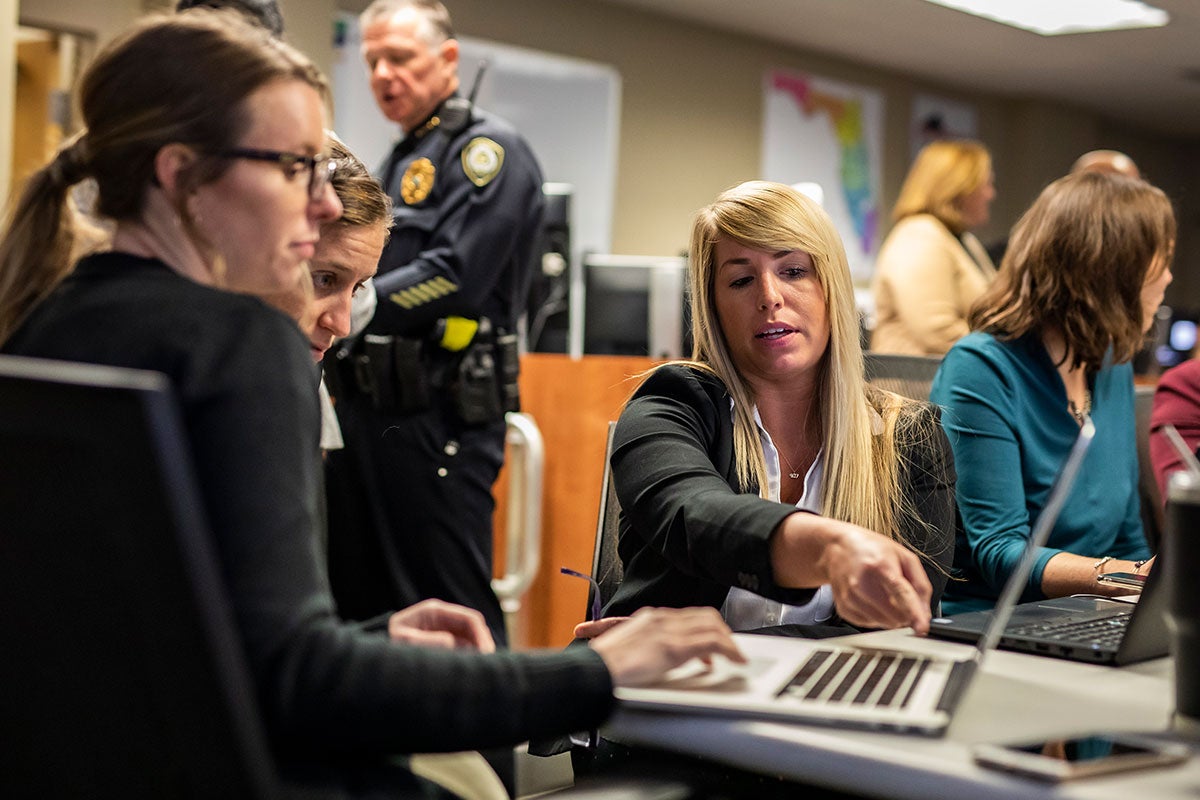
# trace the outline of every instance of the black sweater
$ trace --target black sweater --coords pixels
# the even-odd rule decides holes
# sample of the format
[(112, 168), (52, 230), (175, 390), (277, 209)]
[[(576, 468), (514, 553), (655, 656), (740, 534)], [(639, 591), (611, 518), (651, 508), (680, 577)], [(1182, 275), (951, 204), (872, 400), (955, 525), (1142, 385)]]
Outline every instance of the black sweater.
[(86, 258), (2, 348), (8, 353), (161, 371), (169, 377), (177, 393), (216, 550), (271, 740), (278, 751), (364, 756), (484, 748), (590, 728), (603, 721), (613, 707), (611, 679), (600, 657), (586, 647), (568, 652), (480, 654), (405, 646), (341, 621), (336, 615), (316, 541), (319, 482), (317, 374), (296, 323), (253, 298), (216, 290), (183, 278), (160, 262), (113, 252)]

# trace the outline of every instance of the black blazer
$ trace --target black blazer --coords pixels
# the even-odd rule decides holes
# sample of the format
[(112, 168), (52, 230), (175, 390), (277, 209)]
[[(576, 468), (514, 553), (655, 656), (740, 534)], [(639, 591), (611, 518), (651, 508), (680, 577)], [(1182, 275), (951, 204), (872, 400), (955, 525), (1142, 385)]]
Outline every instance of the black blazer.
[[(775, 584), (767, 547), (770, 535), (784, 518), (798, 510), (794, 506), (761, 499), (756, 492), (739, 493), (734, 472), (730, 397), (717, 377), (687, 367), (669, 364), (653, 373), (642, 385), (619, 418), (611, 461), (615, 488), (622, 508), (618, 550), (624, 565), (624, 580), (603, 612), (605, 616), (625, 615), (643, 606), (722, 606), (730, 587), (737, 586), (791, 605), (810, 601), (814, 591), (783, 588)], [(955, 519), (953, 455), (939, 424), (937, 407), (922, 403), (919, 412), (931, 434), (926, 440), (902, 450), (901, 487), (915, 514), (900, 514), (900, 533), (921, 555), (934, 590), (932, 606), (936, 611), (952, 561)]]

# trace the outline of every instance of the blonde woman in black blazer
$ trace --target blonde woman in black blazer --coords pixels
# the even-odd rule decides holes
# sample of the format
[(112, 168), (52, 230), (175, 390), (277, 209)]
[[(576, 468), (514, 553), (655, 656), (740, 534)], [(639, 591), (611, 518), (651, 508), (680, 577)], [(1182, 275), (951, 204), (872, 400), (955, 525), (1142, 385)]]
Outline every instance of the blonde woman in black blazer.
[(619, 548), (626, 576), (604, 614), (620, 616), (645, 605), (709, 605), (719, 609), (736, 630), (796, 622), (804, 625), (909, 626), (923, 632), (940, 596), (952, 555), (954, 470), (949, 448), (932, 408), (865, 385), (851, 279), (840, 238), (822, 209), (787, 185), (751, 181), (728, 190), (695, 216), (689, 260), (695, 346), (692, 359), (654, 370), (627, 405), (615, 431), (612, 470), (622, 510)]

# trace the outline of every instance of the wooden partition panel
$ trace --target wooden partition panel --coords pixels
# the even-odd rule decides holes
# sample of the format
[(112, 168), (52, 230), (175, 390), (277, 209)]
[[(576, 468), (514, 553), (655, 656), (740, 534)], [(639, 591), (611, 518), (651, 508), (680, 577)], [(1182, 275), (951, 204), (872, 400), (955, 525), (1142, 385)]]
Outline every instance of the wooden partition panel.
[[(559, 570), (563, 565), (584, 573), (590, 573), (603, 474), (603, 462), (608, 422), (617, 418), (623, 404), (637, 385), (636, 377), (656, 363), (644, 357), (590, 356), (577, 360), (558, 354), (531, 353), (523, 357), (520, 376), (522, 409), (533, 416), (544, 438), (545, 452), (541, 564), (537, 578), (522, 602), (513, 648), (564, 647), (571, 640), (573, 626), (584, 619), (588, 584), (579, 579), (562, 575)], [(497, 575), (503, 570), (507, 480), (506, 467), (495, 486)]]

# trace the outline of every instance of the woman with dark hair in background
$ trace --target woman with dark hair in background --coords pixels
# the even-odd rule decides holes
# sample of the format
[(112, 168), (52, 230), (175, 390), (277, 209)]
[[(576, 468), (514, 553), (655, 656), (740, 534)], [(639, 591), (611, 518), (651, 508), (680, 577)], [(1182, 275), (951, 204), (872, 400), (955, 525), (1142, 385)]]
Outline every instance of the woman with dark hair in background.
[(932, 386), (931, 399), (944, 407), (942, 421), (953, 445), (958, 469), (957, 497), (964, 525), (956, 548), (956, 565), (966, 580), (949, 584), (945, 605), (947, 613), (991, 607), (1026, 547), (1033, 522), (1043, 508), (1054, 479), (1087, 415), (1095, 421), (1096, 434), (1074, 488), (1033, 568), (1023, 601), (1081, 593), (1112, 595), (1128, 591), (1096, 580), (1104, 571), (1144, 572), (1150, 555), (1141, 525), (1131, 359), (1141, 346), (1172, 276), (1170, 266), (1175, 240), (1175, 217), (1165, 193), (1141, 180), (1086, 171), (1061, 178), (1048, 186), (1016, 225), (998, 279), (970, 313), (972, 332), (948, 352)]
[(277, 37), (282, 37), (284, 33), (284, 25), (282, 15), (276, 0), (179, 0), (176, 6), (176, 11), (183, 11), (193, 8), (207, 8), (216, 9), (227, 8), (235, 10), (244, 15), (251, 21), (263, 27)]

